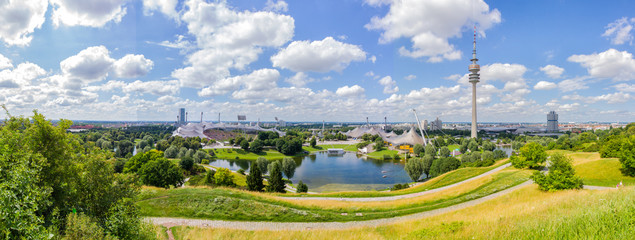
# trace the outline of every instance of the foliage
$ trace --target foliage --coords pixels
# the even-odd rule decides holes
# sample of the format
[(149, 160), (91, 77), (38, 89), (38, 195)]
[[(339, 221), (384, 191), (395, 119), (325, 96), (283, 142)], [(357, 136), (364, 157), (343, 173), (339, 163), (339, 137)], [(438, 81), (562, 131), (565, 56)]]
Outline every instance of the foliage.
[(435, 177), (447, 172), (457, 169), (460, 165), (461, 164), (459, 160), (453, 157), (446, 157), (448, 158), (443, 158), (435, 159), (432, 164), (430, 170), (430, 177)]
[(116, 238), (106, 234), (102, 228), (90, 219), (90, 217), (82, 213), (74, 213), (67, 216), (65, 235), (61, 240), (82, 240), (105, 239), (105, 240), (112, 239), (116, 239)]
[(402, 190), (400, 189), (405, 189), (409, 188), (409, 184), (405, 183), (403, 184), (396, 184), (392, 187), (390, 189), (391, 191)]
[(160, 151), (165, 151), (171, 146), (167, 140), (163, 139), (161, 140), (159, 140), (156, 144), (156, 149)]
[(257, 139), (250, 144), (249, 148), (251, 151), (256, 153), (261, 152), (264, 146), (263, 142), (261, 140)]
[(316, 140), (315, 136), (311, 138), (310, 142), (310, 146), (313, 148), (315, 148), (317, 143)]
[(117, 202), (109, 211), (109, 212), (104, 229), (110, 234), (120, 239), (133, 239), (144, 240), (157, 238), (150, 223), (143, 222), (139, 215), (139, 211), (133, 200), (128, 197)]
[(125, 157), (129, 154), (133, 154), (132, 153), (134, 149), (134, 145), (131, 141), (127, 140), (122, 140), (124, 141), (120, 141), (117, 143), (117, 147), (116, 156), (119, 157)]
[(287, 178), (287, 179), (291, 179), (294, 175), (296, 167), (297, 167), (296, 163), (292, 158), (286, 157), (282, 160), (282, 171)]
[(582, 180), (577, 176), (575, 176), (575, 171), (572, 166), (570, 158), (560, 153), (551, 155), (550, 162), (549, 171), (546, 175), (539, 171), (535, 172), (531, 177), (534, 182), (539, 185), (539, 188), (544, 191), (553, 191), (567, 189), (581, 189), (583, 186)]
[[(202, 150), (197, 150), (193, 157), (195, 163), (202, 163), (204, 159), (208, 159), (208, 161), (210, 157), (208, 153)], [(209, 164), (209, 161), (208, 162)]]
[(483, 150), (486, 151), (494, 151), (496, 147), (496, 145), (490, 141), (484, 141), (484, 143), (482, 145)]
[(214, 176), (214, 183), (219, 186), (227, 186), (231, 187), (235, 186), (233, 175), (232, 175), (230, 170), (226, 168), (218, 168), (215, 173)]
[(148, 162), (142, 166), (138, 173), (141, 179), (144, 184), (159, 187), (168, 188), (171, 186), (177, 187), (182, 185), (184, 181), (184, 177), (182, 172), (177, 165), (163, 158), (161, 158), (156, 160)]
[(269, 161), (266, 158), (262, 157), (258, 157), (255, 163), (259, 168), (261, 172), (263, 175), (267, 174), (268, 170)]
[(276, 192), (285, 193), (285, 184), (282, 179), (282, 174), (281, 170), (282, 168), (281, 164), (277, 161), (275, 161), (268, 165), (269, 177), (269, 182), (266, 188), (267, 192)]
[(436, 151), (437, 149), (432, 145), (430, 144), (424, 147), (425, 151), (425, 155), (429, 156), (433, 156), (433, 157), (437, 155), (437, 151)]
[(192, 157), (188, 156), (183, 156), (179, 162), (179, 166), (182, 167), (180, 168), (187, 171), (191, 171), (194, 165), (194, 161)]
[(181, 147), (178, 151), (178, 153), (176, 157), (179, 158), (183, 158), (181, 157), (187, 156), (188, 149), (185, 147)]
[(263, 181), (262, 175), (259, 168), (258, 164), (252, 164), (249, 170), (250, 170), (246, 180), (247, 184), (247, 189), (250, 191), (263, 191), (264, 186)]
[(422, 163), (423, 173), (425, 173), (427, 178), (431, 177), (430, 176), (430, 170), (434, 160), (435, 160), (435, 158), (431, 156), (427, 155), (422, 158)]
[(359, 149), (363, 148), (369, 145), (371, 142), (368, 141), (364, 141), (356, 144), (356, 148)]
[(213, 185), (215, 183), (214, 180), (215, 171), (210, 169), (211, 170), (206, 171), (205, 179), (205, 183), (209, 185)]
[(635, 135), (631, 135), (630, 138), (623, 143), (620, 150), (620, 154), (619, 159), (622, 165), (622, 169), (621, 169), (624, 175), (631, 176), (635, 176)]
[(470, 151), (471, 152), (475, 152), (479, 150), (478, 147), (478, 143), (475, 141), (477, 140), (471, 139), (468, 144), (467, 147)]
[(250, 150), (249, 149), (249, 142), (245, 139), (244, 139), (239, 143), (241, 148), (246, 151)]
[(421, 176), (424, 172), (423, 162), (421, 159), (417, 158), (410, 158), (406, 163), (404, 169), (413, 181), (418, 181)]
[(498, 149), (493, 151), (493, 156), (495, 160), (497, 160), (507, 158), (507, 156), (505, 152), (505, 151)]
[(161, 152), (156, 150), (152, 150), (145, 153), (141, 153), (136, 155), (132, 157), (125, 163), (123, 171), (125, 173), (137, 173), (142, 166), (147, 163), (154, 160), (161, 159), (164, 154)]
[[(165, 150), (164, 155), (165, 158), (177, 158), (179, 152), (176, 146), (170, 146)], [(156, 149), (159, 150), (159, 148)]]
[(413, 153), (417, 156), (421, 156), (421, 153), (424, 152), (424, 148), (423, 145), (419, 144), (415, 144), (413, 148)]
[(238, 174), (245, 175), (245, 170), (241, 168), (242, 169), (240, 169), (236, 171)]
[(383, 150), (385, 145), (384, 142), (384, 140), (380, 137), (376, 137), (374, 141), (375, 145), (374, 146), (374, 150), (379, 151)]
[(624, 143), (623, 139), (618, 137), (619, 138), (614, 138), (605, 143), (600, 149), (599, 151), (602, 158), (616, 158), (620, 157), (620, 151)]
[(305, 184), (300, 180), (298, 183), (296, 190), (297, 193), (304, 193), (308, 192), (308, 186)]
[(449, 157), (451, 154), (451, 150), (450, 152), (449, 148), (444, 146), (445, 147), (440, 148), (439, 152), (439, 156), (442, 157)]
[(519, 156), (512, 156), (510, 159), (513, 166), (520, 169), (528, 167), (531, 168), (537, 168), (546, 161), (547, 155), (543, 146), (535, 142), (531, 142), (520, 148), (520, 152)]

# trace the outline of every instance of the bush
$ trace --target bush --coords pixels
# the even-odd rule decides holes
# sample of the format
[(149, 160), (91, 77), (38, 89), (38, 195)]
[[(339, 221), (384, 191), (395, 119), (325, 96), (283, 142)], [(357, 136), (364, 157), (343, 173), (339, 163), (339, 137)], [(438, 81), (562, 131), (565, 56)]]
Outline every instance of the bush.
[(246, 151), (250, 150), (249, 149), (249, 142), (245, 139), (244, 139), (239, 143), (241, 148)]
[(430, 177), (435, 177), (447, 172), (457, 169), (460, 166), (461, 162), (457, 159), (453, 157), (448, 157), (446, 158), (441, 158), (434, 160), (431, 166), (430, 171)]
[(177, 158), (178, 154), (178, 150), (176, 146), (170, 146), (165, 150), (164, 155), (165, 158)]
[(249, 147), (252, 152), (257, 153), (262, 151), (264, 146), (263, 142), (261, 140), (257, 139), (251, 143)]
[(235, 186), (234, 180), (230, 170), (226, 168), (218, 168), (215, 174), (214, 175), (214, 181), (215, 185), (222, 186), (227, 186), (231, 187)]
[(297, 193), (304, 193), (308, 192), (308, 186), (305, 184), (300, 180), (298, 183), (296, 190)]
[(211, 169), (206, 172), (205, 180), (205, 184), (210, 185), (214, 185), (214, 176), (216, 171)]
[(531, 142), (520, 148), (520, 152), (519, 156), (512, 156), (510, 159), (513, 166), (520, 169), (528, 167), (531, 168), (537, 168), (546, 161), (547, 155), (543, 146), (535, 142)]
[(421, 152), (422, 153), (424, 152), (424, 148), (423, 145), (419, 144), (415, 144), (413, 148), (413, 153), (417, 156), (421, 156)]
[(631, 176), (635, 176), (635, 136), (630, 136), (630, 139), (626, 141), (622, 144), (619, 159), (622, 165), (622, 169), (621, 169), (624, 175)]
[(209, 164), (210, 162), (210, 160), (208, 159), (202, 159), (201, 162), (203, 164)]
[(236, 171), (238, 172), (236, 173), (243, 175), (245, 175), (245, 170), (244, 169), (240, 169)]
[(439, 151), (439, 156), (443, 158), (444, 157), (449, 157), (451, 155), (451, 151), (447, 148), (449, 147), (442, 147)]
[(401, 159), (400, 155), (398, 154), (393, 154), (393, 159), (397, 160)]
[(390, 190), (393, 191), (404, 189), (405, 189), (409, 188), (409, 184), (405, 183), (403, 184), (396, 184), (392, 187), (391, 188)]
[(182, 171), (173, 163), (163, 158), (157, 160), (151, 161), (143, 165), (139, 171), (138, 174), (144, 184), (159, 187), (168, 188), (171, 186), (177, 187), (183, 185), (184, 177)]
[(182, 157), (179, 163), (180, 167), (184, 170), (189, 171), (191, 171), (193, 166), (194, 166), (194, 161), (192, 157), (188, 156), (183, 156), (185, 157)]
[(67, 216), (66, 225), (65, 235), (61, 240), (81, 240), (104, 239), (117, 239), (106, 234), (102, 228), (98, 224), (94, 222), (87, 216), (82, 213), (72, 213)]
[(584, 186), (582, 180), (577, 176), (575, 176), (575, 171), (572, 166), (570, 158), (558, 153), (558, 154), (551, 155), (550, 162), (549, 171), (546, 175), (540, 171), (535, 172), (531, 177), (534, 182), (539, 185), (539, 188), (544, 191), (553, 191), (567, 189), (580, 189)]
[(498, 160), (503, 159), (508, 157), (504, 151), (499, 149), (493, 151), (495, 161), (496, 160)]
[(372, 142), (366, 141), (362, 142), (356, 144), (356, 148), (359, 149), (363, 148), (369, 145)]

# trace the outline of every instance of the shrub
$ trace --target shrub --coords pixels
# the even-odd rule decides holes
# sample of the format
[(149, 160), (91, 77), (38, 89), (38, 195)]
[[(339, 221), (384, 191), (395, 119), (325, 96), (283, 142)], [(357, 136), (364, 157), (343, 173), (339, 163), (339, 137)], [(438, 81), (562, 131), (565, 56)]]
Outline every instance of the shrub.
[(451, 153), (451, 151), (447, 148), (449, 147), (442, 147), (439, 151), (439, 156), (442, 157), (449, 157)]
[(291, 179), (294, 175), (295, 170), (297, 166), (295, 162), (292, 158), (286, 157), (282, 160), (282, 170), (285, 175), (288, 178), (286, 179)]
[(257, 153), (262, 151), (264, 146), (263, 142), (261, 140), (257, 139), (250, 144), (249, 148), (252, 152)]
[(244, 169), (241, 169), (237, 170), (237, 173), (242, 174), (240, 175), (245, 175), (245, 170)]
[(391, 191), (402, 190), (400, 189), (405, 189), (409, 188), (409, 184), (405, 183), (403, 184), (395, 184), (392, 188), (391, 186)]
[(304, 193), (308, 192), (308, 186), (305, 184), (300, 180), (298, 183), (296, 190), (297, 193)]
[(527, 167), (532, 168), (536, 168), (546, 161), (547, 155), (543, 146), (535, 142), (531, 142), (520, 148), (520, 152), (519, 156), (512, 156), (510, 159), (513, 166), (517, 168), (525, 168)]
[(400, 155), (398, 154), (393, 154), (393, 159), (397, 160), (401, 159)]
[(495, 161), (496, 160), (507, 158), (507, 156), (505, 152), (502, 150), (498, 149), (493, 151)]
[(245, 139), (240, 142), (240, 146), (243, 150), (248, 151), (249, 149), (249, 142)]
[(415, 144), (413, 148), (413, 153), (417, 156), (421, 156), (421, 152), (422, 153), (424, 152), (424, 148), (423, 145), (419, 144)]
[(531, 177), (534, 182), (539, 185), (539, 188), (544, 191), (553, 191), (567, 189), (580, 189), (584, 186), (582, 180), (577, 176), (575, 176), (575, 171), (572, 166), (570, 158), (558, 153), (558, 154), (551, 155), (550, 162), (549, 171), (546, 175), (540, 171), (535, 172)]
[(192, 157), (188, 156), (183, 156), (185, 157), (182, 157), (179, 163), (180, 167), (184, 170), (189, 171), (191, 171), (193, 166), (194, 166), (194, 161)]
[(165, 150), (164, 155), (165, 158), (177, 158), (178, 154), (178, 150), (176, 146), (170, 146)]
[(457, 169), (460, 165), (461, 164), (459, 160), (453, 157), (448, 157), (446, 158), (441, 158), (434, 160), (431, 166), (430, 171), (430, 177), (435, 177), (447, 172)]
[(231, 187), (235, 186), (233, 176), (230, 170), (226, 168), (218, 168), (215, 174), (214, 175), (214, 181), (215, 185), (222, 186), (227, 186)]
[(143, 165), (139, 171), (138, 174), (144, 184), (159, 187), (168, 188), (171, 186), (177, 187), (183, 185), (184, 177), (182, 171), (173, 163), (163, 158), (157, 160), (151, 161)]
[(622, 144), (619, 159), (622, 165), (622, 169), (621, 169), (624, 175), (631, 176), (635, 176), (635, 136), (631, 136), (629, 140), (626, 141)]
[(383, 160), (388, 160), (392, 158), (390, 155), (386, 154), (383, 155)]
[(65, 235), (61, 240), (75, 240), (108, 239), (116, 239), (111, 236), (106, 234), (102, 228), (95, 222), (91, 221), (90, 217), (85, 215), (82, 213), (72, 213), (67, 216)]

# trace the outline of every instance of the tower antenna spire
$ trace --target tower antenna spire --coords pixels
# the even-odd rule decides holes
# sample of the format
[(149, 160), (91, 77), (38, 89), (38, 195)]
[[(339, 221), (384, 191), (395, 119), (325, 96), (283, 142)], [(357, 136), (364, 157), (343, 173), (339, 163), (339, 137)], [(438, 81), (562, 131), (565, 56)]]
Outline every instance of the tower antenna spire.
[(477, 62), (478, 60), (476, 57), (476, 25), (474, 25), (474, 31), (473, 50), (471, 62), (473, 62), (469, 66), (469, 72), (470, 70), (469, 78), (469, 82), (472, 83), (472, 117), (471, 134), (471, 138), (477, 138), (477, 122), (476, 99), (476, 84), (480, 81), (480, 77), (479, 70), (480, 72), (480, 67)]

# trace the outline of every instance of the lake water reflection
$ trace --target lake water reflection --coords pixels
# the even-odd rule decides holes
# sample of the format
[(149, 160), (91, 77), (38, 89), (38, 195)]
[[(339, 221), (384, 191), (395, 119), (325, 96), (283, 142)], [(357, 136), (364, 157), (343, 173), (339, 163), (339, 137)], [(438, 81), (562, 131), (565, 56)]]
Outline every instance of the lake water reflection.
[[(332, 191), (361, 190), (384, 189), (398, 183), (406, 183), (411, 181), (404, 169), (403, 163), (399, 161), (386, 161), (360, 158), (354, 153), (348, 152), (343, 155), (336, 156), (330, 155), (325, 152), (318, 152), (311, 155), (293, 159), (296, 161), (297, 167), (293, 178), (291, 179), (294, 184), (301, 180), (308, 185), (310, 191)], [(228, 168), (235, 171), (239, 169), (244, 169), (247, 173), (252, 161), (246, 160), (215, 160), (210, 162), (212, 166)]]

